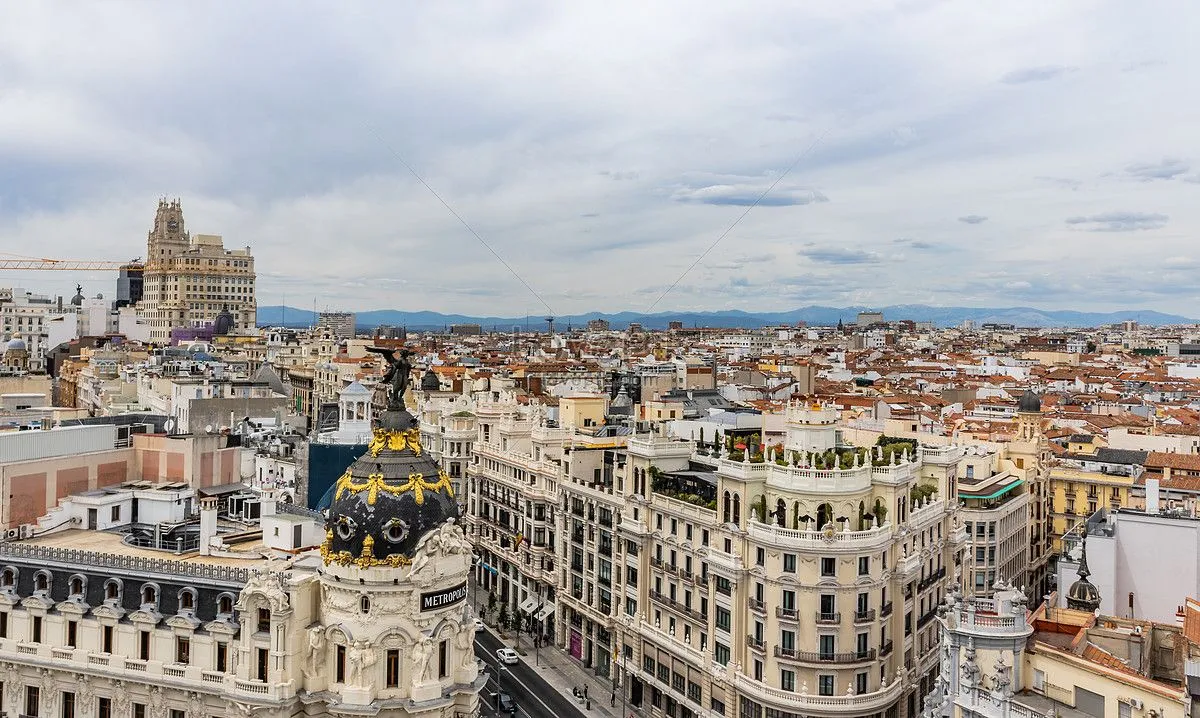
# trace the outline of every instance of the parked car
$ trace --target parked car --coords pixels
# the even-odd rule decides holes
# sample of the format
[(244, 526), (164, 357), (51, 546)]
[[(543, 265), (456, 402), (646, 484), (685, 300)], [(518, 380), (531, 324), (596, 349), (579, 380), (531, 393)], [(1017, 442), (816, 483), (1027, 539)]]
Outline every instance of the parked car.
[(503, 713), (512, 714), (516, 714), (517, 710), (517, 705), (508, 692), (500, 692), (498, 696), (497, 703), (498, 710)]
[(479, 619), (475, 619), (474, 624), (476, 632), (485, 631), (485, 625), (483, 621)]
[(497, 650), (495, 654), (499, 662), (506, 664), (515, 664), (519, 662), (519, 654), (511, 648), (504, 647)]

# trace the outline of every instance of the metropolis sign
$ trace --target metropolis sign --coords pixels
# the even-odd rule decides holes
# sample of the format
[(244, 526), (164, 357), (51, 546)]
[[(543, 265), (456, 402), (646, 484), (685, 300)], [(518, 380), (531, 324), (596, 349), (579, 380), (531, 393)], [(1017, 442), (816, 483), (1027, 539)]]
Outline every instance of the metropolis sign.
[(467, 596), (467, 584), (465, 581), (457, 586), (451, 588), (438, 591), (422, 593), (420, 599), (420, 610), (423, 612), (437, 609), (452, 605), (465, 600)]

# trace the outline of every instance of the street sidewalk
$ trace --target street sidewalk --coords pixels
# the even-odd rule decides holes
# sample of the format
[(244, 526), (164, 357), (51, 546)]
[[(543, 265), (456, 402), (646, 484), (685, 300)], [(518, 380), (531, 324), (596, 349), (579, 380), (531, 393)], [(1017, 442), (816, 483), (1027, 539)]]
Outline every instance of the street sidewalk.
[[(544, 645), (535, 652), (531, 636), (521, 635), (520, 652), (526, 665), (535, 669), (544, 680), (563, 695), (577, 704), (580, 711), (587, 715), (602, 718), (621, 718), (622, 702), (619, 690), (615, 696), (615, 707), (610, 705), (613, 697), (613, 686), (609, 679), (595, 675), (560, 649), (549, 645)], [(488, 628), (507, 645), (514, 648), (518, 645), (511, 631), (501, 636), (490, 623)], [(581, 689), (586, 686), (590, 700), (590, 711), (584, 698), (576, 698), (572, 692), (575, 687)], [(626, 706), (627, 712), (635, 713), (632, 706)]]

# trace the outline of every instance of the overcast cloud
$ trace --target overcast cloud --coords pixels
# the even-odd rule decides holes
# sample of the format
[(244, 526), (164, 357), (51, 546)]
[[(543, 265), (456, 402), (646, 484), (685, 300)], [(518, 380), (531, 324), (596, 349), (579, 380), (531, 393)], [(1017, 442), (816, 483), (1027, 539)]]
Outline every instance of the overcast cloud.
[[(227, 246), (252, 246), (260, 274), (259, 303), (361, 310), (379, 308), (539, 315), (546, 310), (404, 167), (407, 162), (560, 313), (644, 309), (774, 183), (778, 183), (657, 309), (786, 309), (805, 304), (927, 303), (1088, 309), (1149, 308), (1195, 315), (1199, 292), (1189, 271), (1200, 229), (1200, 137), (1194, 130), (1200, 95), (1189, 91), (1199, 59), (1200, 6), (1185, 2), (954, 2), (931, 0), (796, 3), (572, 2), (462, 3), (6, 3), (0, 11), (0, 252), (66, 258), (128, 259), (142, 255), (157, 196), (182, 197), (189, 231), (224, 235)], [(89, 294), (113, 292), (114, 276), (46, 273), (0, 275), (0, 283), (70, 295), (78, 279)]]

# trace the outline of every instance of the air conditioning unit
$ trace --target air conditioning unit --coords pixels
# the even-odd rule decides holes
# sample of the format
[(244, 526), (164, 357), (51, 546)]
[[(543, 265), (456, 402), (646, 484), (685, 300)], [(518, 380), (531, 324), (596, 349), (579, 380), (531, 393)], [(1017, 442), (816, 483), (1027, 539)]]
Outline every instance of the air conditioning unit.
[(1129, 698), (1124, 700), (1132, 709), (1140, 711), (1144, 709), (1144, 702), (1139, 699), (1135, 698)]
[(21, 533), (20, 529), (9, 529), (6, 533), (6, 538), (14, 539), (21, 538)]

